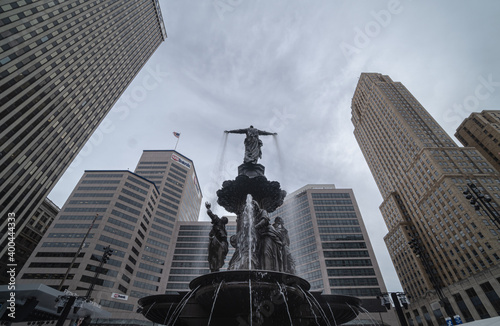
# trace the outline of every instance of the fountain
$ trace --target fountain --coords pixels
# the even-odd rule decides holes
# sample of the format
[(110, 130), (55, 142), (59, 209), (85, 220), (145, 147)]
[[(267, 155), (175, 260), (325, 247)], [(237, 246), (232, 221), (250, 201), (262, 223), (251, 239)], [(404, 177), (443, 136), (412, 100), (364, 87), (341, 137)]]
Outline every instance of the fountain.
[(209, 326), (216, 325), (290, 325), (300, 326), (313, 325), (337, 326), (356, 318), (361, 308), (359, 298), (335, 295), (324, 295), (318, 292), (311, 292), (309, 282), (295, 275), (295, 265), (289, 251), (289, 239), (281, 217), (277, 217), (272, 225), (268, 215), (282, 204), (286, 194), (277, 181), (268, 181), (264, 174), (264, 166), (256, 162), (261, 156), (262, 142), (258, 135), (277, 135), (250, 127), (251, 128), (226, 131), (226, 133), (246, 133), (244, 163), (238, 167), (238, 176), (233, 180), (223, 181), (222, 188), (217, 191), (218, 203), (228, 211), (237, 215), (236, 233), (230, 237), (230, 243), (236, 249), (229, 262), (227, 271), (218, 271), (224, 262), (228, 246), (225, 217), (220, 218), (210, 210), (210, 204), (206, 203), (207, 213), (211, 219), (213, 226), (209, 236), (209, 262), (211, 273), (194, 278), (190, 284), (191, 291), (177, 295), (153, 295), (139, 299), (142, 314), (148, 319), (156, 323), (167, 325)]

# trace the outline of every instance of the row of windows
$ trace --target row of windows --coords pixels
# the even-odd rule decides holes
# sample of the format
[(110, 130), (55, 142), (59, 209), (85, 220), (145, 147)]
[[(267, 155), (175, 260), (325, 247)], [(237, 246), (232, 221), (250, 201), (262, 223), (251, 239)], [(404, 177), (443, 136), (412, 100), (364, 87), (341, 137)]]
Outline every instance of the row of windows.
[(119, 178), (123, 177), (123, 174), (118, 174), (114, 173), (108, 174), (103, 173), (95, 174), (90, 173), (85, 175), (86, 178)]
[(318, 225), (359, 225), (359, 221), (357, 219), (354, 219), (350, 220), (318, 220)]
[(101, 235), (99, 239), (100, 240), (105, 242), (111, 244), (124, 248), (128, 248), (128, 243), (123, 241), (118, 240), (104, 235)]
[[(55, 225), (54, 223), (54, 228), (83, 228), (88, 229), (90, 228), (92, 224), (79, 224), (75, 223), (65, 224), (56, 223)], [(94, 224), (93, 226), (94, 228), (98, 228), (99, 226), (99, 224)]]
[(208, 273), (211, 271), (208, 269), (171, 269), (170, 272), (170, 274), (178, 274), (183, 275), (187, 274), (194, 275), (203, 275)]
[(77, 188), (77, 190), (86, 191), (114, 191), (118, 188), (116, 187), (109, 187), (103, 186), (99, 187), (81, 186)]
[(340, 218), (355, 218), (357, 219), (358, 217), (355, 212), (333, 212), (329, 213), (316, 213), (316, 217), (319, 219), (323, 219)]
[(312, 201), (314, 205), (352, 205), (352, 201), (350, 199), (346, 200), (316, 200), (316, 199)]
[(329, 279), (329, 282), (330, 286), (378, 286), (379, 284), (376, 278), (341, 278), (339, 279)]
[[(81, 243), (79, 242), (44, 242), (42, 245), (42, 247), (57, 247), (72, 248), (76, 248), (80, 247)], [(88, 247), (90, 243), (86, 243), (85, 242), (84, 247)]]
[(360, 250), (362, 251), (325, 251), (323, 255), (327, 258), (334, 258), (353, 257), (369, 257), (369, 253), (365, 250)]
[(143, 282), (139, 281), (134, 281), (133, 285), (136, 287), (137, 287), (153, 291), (158, 291), (158, 286)]
[(354, 269), (350, 268), (346, 268), (344, 269), (327, 269), (327, 272), (328, 276), (370, 276), (375, 275), (375, 272), (373, 268), (358, 268)]
[[(36, 255), (36, 257), (75, 257), (76, 253), (77, 252), (38, 252)], [(85, 253), (84, 252), (80, 252), (78, 255), (78, 259), (79, 258), (83, 257)]]
[(142, 257), (143, 260), (157, 264), (162, 266), (165, 265), (165, 260), (157, 258), (143, 254)]
[(182, 174), (186, 175), (188, 171), (189, 170), (186, 170), (175, 164), (173, 164), (172, 163), (171, 168), (179, 171), (183, 173)]
[(107, 307), (115, 309), (130, 311), (133, 311), (134, 307), (134, 305), (120, 302), (107, 300), (105, 299), (101, 299), (99, 302), (99, 304), (105, 307)]
[(104, 228), (104, 231), (120, 236), (125, 238), (130, 239), (132, 238), (132, 234), (119, 230), (108, 225), (107, 224)]
[(325, 260), (326, 266), (329, 267), (351, 266), (372, 266), (372, 263), (370, 259), (348, 259), (344, 260)]
[(321, 234), (328, 233), (344, 233), (342, 234), (349, 233), (361, 233), (361, 228), (359, 227), (319, 227), (319, 231)]
[(322, 199), (323, 198), (350, 198), (350, 195), (347, 193), (311, 193), (311, 197), (314, 198)]
[(116, 219), (109, 217), (108, 220), (108, 222), (113, 224), (127, 229), (133, 231), (135, 230), (135, 228), (134, 226)]
[(89, 238), (93, 238), (94, 234), (95, 233), (89, 233), (88, 235), (85, 233), (49, 233), (48, 238), (85, 238), (85, 237)]
[[(118, 198), (119, 199), (123, 201), (141, 209), (142, 209), (143, 205), (143, 204), (133, 200), (121, 195), (119, 195)], [(138, 213), (136, 214), (141, 214), (137, 211)], [(116, 206), (118, 206), (117, 204)]]
[(367, 248), (366, 243), (364, 242), (344, 242), (346, 243), (340, 242), (330, 242), (328, 243), (322, 243), (323, 250), (324, 249), (352, 249)]
[(321, 241), (327, 242), (330, 241), (339, 241), (358, 240), (364, 240), (363, 235), (361, 234), (340, 234), (336, 235), (332, 234), (322, 234), (320, 235)]
[(84, 180), (80, 183), (85, 184), (119, 184), (120, 182), (120, 180)]
[(147, 191), (143, 190), (143, 189), (131, 184), (132, 183), (127, 182), (126, 181), (124, 185), (129, 188), (141, 193), (145, 195), (149, 194), (148, 193)]
[(164, 249), (168, 249), (168, 244), (163, 243), (150, 238), (148, 238), (146, 242), (153, 245), (157, 246)]
[(72, 195), (74, 196), (72, 197), (113, 197), (114, 194), (112, 193), (76, 193)]
[(354, 207), (352, 206), (314, 206), (315, 211), (319, 212), (332, 211), (354, 211)]
[(158, 267), (143, 263), (141, 263), (139, 264), (139, 268), (140, 268), (150, 271), (158, 273), (162, 273), (163, 271), (163, 269)]
[[(45, 273), (24, 273), (21, 278), (24, 279), (63, 279), (65, 276), (65, 274)], [(66, 279), (71, 280), (73, 279), (75, 274), (68, 274), (66, 278)]]
[(337, 295), (355, 296), (358, 297), (373, 297), (380, 296), (381, 292), (382, 291), (378, 288), (367, 288), (363, 289), (359, 288), (343, 289), (338, 289), (332, 288), (331, 290), (332, 294)]
[(120, 217), (131, 222), (135, 223), (139, 220), (136, 218), (121, 212), (114, 210), (112, 210), (111, 214), (117, 217)]
[(146, 183), (134, 178), (130, 176), (128, 176), (127, 179), (147, 189), (151, 188), (150, 187), (150, 185)]

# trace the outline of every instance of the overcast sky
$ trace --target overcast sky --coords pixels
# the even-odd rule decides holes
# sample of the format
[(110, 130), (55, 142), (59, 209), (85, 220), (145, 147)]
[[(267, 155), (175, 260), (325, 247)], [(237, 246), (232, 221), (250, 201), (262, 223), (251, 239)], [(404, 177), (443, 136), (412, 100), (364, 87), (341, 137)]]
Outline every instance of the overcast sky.
[(322, 183), (353, 189), (389, 291), (400, 291), (401, 287), (383, 240), (387, 229), (378, 208), (382, 199), (353, 134), (350, 103), (361, 72), (379, 72), (403, 83), (449, 134), (453, 135), (459, 124), (472, 112), (500, 108), (500, 41), (500, 1), (346, 1), (293, 1), (207, 0), (201, 1), (159, 0), (168, 36), (123, 95), (48, 197), (61, 207), (85, 170), (134, 170), (143, 149), (174, 149), (176, 142), (173, 131), (182, 133), (176, 150), (194, 161), (204, 198), (216, 205), (215, 193), (224, 179), (235, 179), (238, 165), (242, 163), (244, 135), (229, 135), (222, 167), (218, 162), (221, 156), (224, 130), (246, 128), (251, 124), (259, 129), (278, 133), (277, 142), (271, 137), (261, 137), (264, 143), (262, 164), (266, 166), (266, 178), (281, 182), (283, 189), (292, 192), (307, 184)]

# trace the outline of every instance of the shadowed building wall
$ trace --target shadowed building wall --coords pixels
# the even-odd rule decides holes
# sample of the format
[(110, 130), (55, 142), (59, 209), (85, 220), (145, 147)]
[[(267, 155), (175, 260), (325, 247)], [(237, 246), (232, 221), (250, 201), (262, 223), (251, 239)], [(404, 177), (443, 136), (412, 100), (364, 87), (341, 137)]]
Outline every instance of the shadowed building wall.
[[(0, 104), (0, 222), (0, 229), (5, 230), (7, 213), (16, 213), (16, 227), (18, 232), (24, 228), (31, 217), (138, 72), (166, 37), (165, 29), (158, 2), (154, 0), (128, 1), (108, 1), (58, 0), (42, 2), (28, 0), (24, 1), (2, 1), (0, 8)], [(6, 233), (0, 233), (0, 282), (5, 275), (7, 238)]]

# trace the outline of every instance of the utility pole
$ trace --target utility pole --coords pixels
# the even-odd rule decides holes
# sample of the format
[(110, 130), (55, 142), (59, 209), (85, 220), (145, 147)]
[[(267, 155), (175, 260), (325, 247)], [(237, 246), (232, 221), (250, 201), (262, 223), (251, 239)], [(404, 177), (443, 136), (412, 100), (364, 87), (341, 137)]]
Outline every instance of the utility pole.
[(58, 290), (61, 291), (64, 283), (66, 280), (74, 264), (76, 259), (79, 255), (85, 244), (85, 242), (99, 215), (100, 214), (96, 214), (88, 230), (81, 243), (70, 264), (70, 265), (67, 270), (65, 275), (61, 281), (60, 286), (59, 284)]

